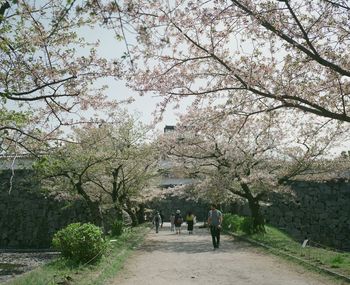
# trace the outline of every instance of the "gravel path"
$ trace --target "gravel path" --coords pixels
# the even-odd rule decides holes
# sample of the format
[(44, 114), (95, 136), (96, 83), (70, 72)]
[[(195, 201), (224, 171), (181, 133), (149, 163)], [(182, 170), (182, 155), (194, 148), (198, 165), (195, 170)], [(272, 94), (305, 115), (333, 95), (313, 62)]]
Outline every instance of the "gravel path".
[(260, 285), (330, 285), (342, 283), (329, 280), (328, 278), (306, 270), (302, 266), (295, 265), (277, 257), (263, 253), (262, 251), (244, 242), (236, 241), (228, 236), (223, 236), (220, 249), (213, 251), (211, 243), (211, 238), (207, 229), (195, 229), (194, 235), (188, 235), (185, 230), (179, 236), (170, 231), (167, 224), (157, 235), (153, 230), (147, 237), (145, 243), (131, 256), (118, 276), (108, 284), (113, 285), (135, 285), (139, 284), (146, 285), (182, 284), (249, 285), (253, 284)]

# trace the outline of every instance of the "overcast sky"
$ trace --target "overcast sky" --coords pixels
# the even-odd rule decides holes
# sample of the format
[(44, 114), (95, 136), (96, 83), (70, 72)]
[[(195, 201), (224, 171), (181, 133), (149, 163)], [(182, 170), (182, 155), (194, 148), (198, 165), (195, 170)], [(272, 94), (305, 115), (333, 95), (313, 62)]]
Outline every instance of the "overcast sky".
[[(107, 93), (110, 98), (122, 100), (132, 96), (135, 101), (126, 107), (132, 113), (139, 113), (141, 121), (147, 124), (153, 122), (154, 118), (152, 114), (155, 110), (157, 104), (162, 99), (151, 94), (141, 97), (135, 92), (128, 88), (124, 81), (111, 79), (109, 79), (102, 82), (108, 85), (109, 89)], [(100, 55), (109, 59), (118, 58), (120, 59), (125, 50), (125, 42), (116, 40), (112, 31), (110, 31), (97, 27), (93, 30), (87, 29), (83, 29), (82, 36), (86, 38), (89, 41), (93, 41), (100, 40), (100, 45), (98, 50)], [(173, 105), (170, 105), (166, 112), (164, 113), (163, 120), (157, 124), (156, 129), (163, 129), (165, 125), (175, 125), (177, 120), (177, 114), (185, 112), (190, 100), (190, 99), (182, 101), (180, 109), (173, 110)]]

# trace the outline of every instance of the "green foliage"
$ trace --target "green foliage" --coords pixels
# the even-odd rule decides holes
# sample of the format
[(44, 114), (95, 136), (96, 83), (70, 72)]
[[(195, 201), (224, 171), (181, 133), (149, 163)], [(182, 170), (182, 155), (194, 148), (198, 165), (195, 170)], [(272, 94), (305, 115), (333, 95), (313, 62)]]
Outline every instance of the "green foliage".
[[(25, 111), (20, 112), (11, 110), (6, 110), (5, 108), (1, 108), (0, 111), (0, 120), (3, 124), (7, 124), (11, 123), (12, 126), (23, 126), (30, 119), (32, 114), (28, 111), (24, 112)], [(6, 92), (0, 95), (0, 100), (4, 103), (6, 103), (6, 96)]]
[(224, 214), (223, 220), (223, 224), (222, 225), (224, 230), (229, 231), (238, 232), (242, 232), (248, 234), (252, 234), (257, 232), (257, 231), (254, 227), (253, 218), (251, 217), (244, 217), (236, 215), (230, 214)]
[(227, 231), (231, 231), (236, 232), (240, 231), (242, 222), (244, 218), (237, 215), (228, 214), (224, 214), (223, 217), (223, 222), (222, 224), (223, 230)]
[(69, 225), (65, 228), (59, 231), (54, 235), (52, 243), (55, 248), (61, 251), (63, 257), (70, 259), (79, 263), (82, 262), (96, 261), (101, 257), (104, 252), (106, 248), (106, 242), (103, 237), (102, 232), (100, 228), (92, 224), (86, 223), (87, 224), (74, 223)]
[(252, 217), (244, 217), (244, 218), (241, 224), (241, 230), (245, 233), (250, 235), (251, 234), (258, 232), (258, 229), (255, 229), (254, 226), (254, 222)]
[(117, 219), (117, 221), (116, 219), (112, 226), (111, 235), (114, 236), (119, 236), (123, 233), (123, 229), (124, 225), (123, 226), (123, 221), (121, 221)]
[(58, 172), (65, 166), (63, 160), (60, 160), (52, 156), (51, 156), (46, 155), (41, 157), (34, 162), (33, 167), (34, 169), (40, 172), (49, 173), (53, 173)]
[[(81, 266), (67, 259), (58, 259), (50, 263), (35, 269), (25, 274), (23, 274), (9, 281), (7, 285), (42, 285), (65, 284), (69, 284), (100, 285), (110, 283), (109, 281), (121, 270), (124, 263), (133, 251), (144, 239), (149, 229), (147, 226), (141, 226), (125, 232), (122, 235), (112, 242), (110, 242), (106, 252), (100, 261), (92, 266)], [(71, 277), (71, 280), (66, 280), (66, 276)]]
[(345, 257), (339, 254), (339, 255), (336, 256), (330, 259), (330, 263), (332, 268), (337, 268), (344, 263), (345, 263)]

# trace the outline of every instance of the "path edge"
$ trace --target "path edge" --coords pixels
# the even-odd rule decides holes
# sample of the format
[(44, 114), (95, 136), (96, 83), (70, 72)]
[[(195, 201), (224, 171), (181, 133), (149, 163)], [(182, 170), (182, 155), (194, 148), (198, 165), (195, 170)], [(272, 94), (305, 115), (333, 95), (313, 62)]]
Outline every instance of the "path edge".
[(279, 250), (266, 244), (256, 241), (247, 237), (241, 236), (236, 234), (232, 232), (228, 232), (228, 234), (240, 240), (245, 241), (257, 246), (262, 247), (271, 251), (277, 252), (277, 254), (282, 256), (287, 257), (295, 261), (297, 261), (305, 265), (329, 275), (340, 279), (345, 281), (350, 284), (350, 278), (344, 275), (335, 272), (325, 268), (320, 267), (314, 264), (307, 262), (307, 261)]

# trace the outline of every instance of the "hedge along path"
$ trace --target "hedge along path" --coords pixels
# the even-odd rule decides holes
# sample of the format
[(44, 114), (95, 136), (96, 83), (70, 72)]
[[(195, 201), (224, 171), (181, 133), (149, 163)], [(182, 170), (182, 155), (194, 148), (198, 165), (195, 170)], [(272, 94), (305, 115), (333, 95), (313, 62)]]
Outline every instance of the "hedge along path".
[(249, 284), (264, 285), (322, 285), (345, 284), (340, 281), (335, 281), (327, 277), (308, 270), (302, 267), (275, 256), (269, 254), (245, 242), (234, 240), (232, 236), (222, 235), (221, 248), (213, 252), (210, 235), (207, 229), (200, 229), (196, 228), (193, 235), (188, 235), (184, 225), (181, 235), (177, 235), (170, 231), (167, 223), (157, 235), (154, 230), (148, 234), (144, 244), (134, 252), (127, 261), (119, 275), (108, 283), (112, 285), (134, 285), (140, 284), (144, 285), (185, 284), (245, 285)]

